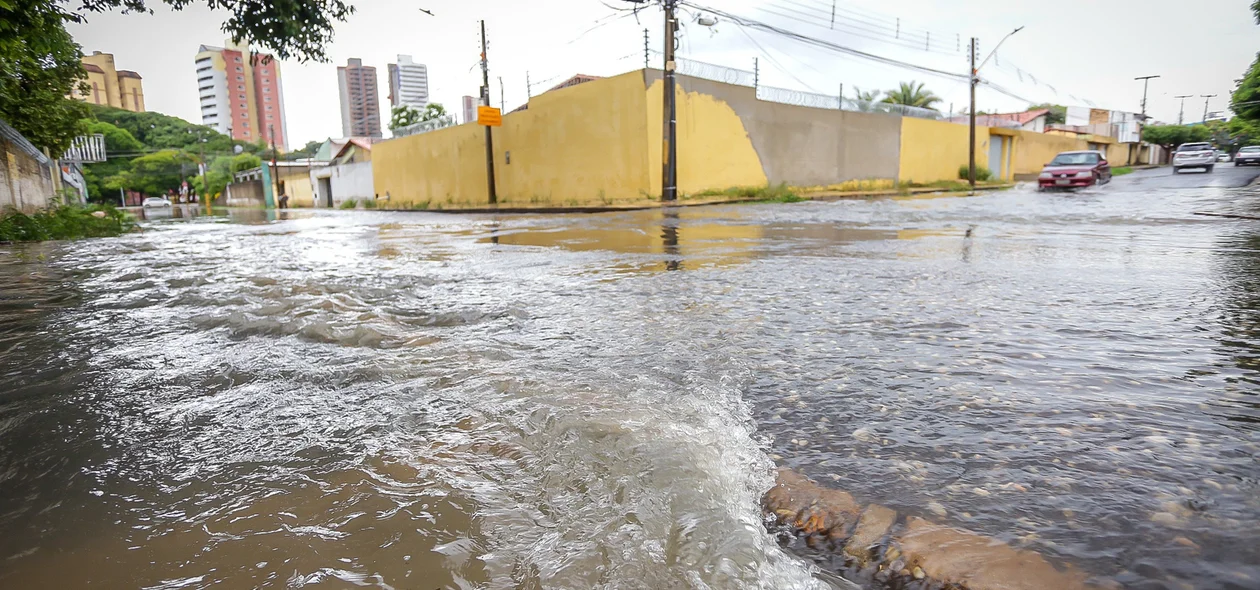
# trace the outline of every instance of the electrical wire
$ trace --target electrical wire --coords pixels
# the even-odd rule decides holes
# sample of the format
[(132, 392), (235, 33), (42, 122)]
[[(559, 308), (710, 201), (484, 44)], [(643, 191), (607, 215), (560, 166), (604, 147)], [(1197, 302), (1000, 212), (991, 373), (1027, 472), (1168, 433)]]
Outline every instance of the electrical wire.
[(782, 72), (786, 74), (793, 79), (813, 92), (818, 93), (816, 89), (796, 76), (790, 71), (783, 67), (755, 38), (743, 28), (737, 29), (746, 36), (767, 58), (770, 62)]
[(831, 42), (801, 34), (756, 20), (698, 4), (685, 0), (680, 3), (721, 17), (739, 26), (748, 27), (775, 34), (807, 44), (875, 62), (954, 80), (968, 80), (968, 75), (926, 67), (858, 50)]
[[(909, 29), (894, 28), (889, 26), (843, 16), (834, 23), (836, 27), (844, 27), (875, 36), (867, 38), (931, 51), (930, 46), (931, 37), (930, 32), (917, 33)], [(786, 4), (775, 8), (787, 11), (812, 19), (825, 19), (829, 17), (829, 13), (792, 0), (779, 0)], [(825, 29), (835, 29), (829, 24), (824, 24), (814, 20), (805, 20), (798, 18), (796, 20)], [(802, 10), (793, 9), (787, 5), (800, 7)], [(815, 10), (812, 14), (803, 10)]]

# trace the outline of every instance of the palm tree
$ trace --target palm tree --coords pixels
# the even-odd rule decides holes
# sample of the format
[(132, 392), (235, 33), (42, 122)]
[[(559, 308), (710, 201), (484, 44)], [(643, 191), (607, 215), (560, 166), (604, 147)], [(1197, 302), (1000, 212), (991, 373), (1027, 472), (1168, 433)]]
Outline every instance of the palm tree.
[(854, 89), (854, 100), (859, 111), (868, 112), (873, 108), (870, 106), (879, 101), (879, 91), (861, 91), (861, 89), (855, 86)]
[(901, 82), (897, 90), (891, 90), (886, 92), (882, 102), (886, 103), (910, 106), (927, 109), (937, 110), (932, 106), (942, 100), (925, 88), (923, 83), (913, 81), (907, 82)]

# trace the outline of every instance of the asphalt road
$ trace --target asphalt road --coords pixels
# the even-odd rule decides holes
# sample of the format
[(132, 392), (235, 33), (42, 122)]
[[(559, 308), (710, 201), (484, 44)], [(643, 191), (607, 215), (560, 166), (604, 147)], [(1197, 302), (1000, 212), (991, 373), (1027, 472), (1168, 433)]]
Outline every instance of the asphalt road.
[(1212, 172), (1208, 173), (1198, 169), (1188, 169), (1179, 174), (1174, 174), (1171, 167), (1166, 167), (1144, 170), (1139, 170), (1127, 175), (1116, 177), (1113, 182), (1115, 186), (1122, 186), (1130, 188), (1170, 189), (1193, 188), (1235, 188), (1248, 185), (1260, 175), (1260, 166), (1251, 166), (1237, 167), (1230, 163), (1218, 163)]

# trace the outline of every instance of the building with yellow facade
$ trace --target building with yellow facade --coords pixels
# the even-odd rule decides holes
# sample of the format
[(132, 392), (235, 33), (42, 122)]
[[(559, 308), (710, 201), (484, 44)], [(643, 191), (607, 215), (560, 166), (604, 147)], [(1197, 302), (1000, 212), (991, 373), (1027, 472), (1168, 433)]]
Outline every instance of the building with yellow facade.
[(113, 107), (135, 112), (145, 112), (145, 106), (141, 75), (133, 71), (116, 69), (113, 54), (95, 51), (90, 55), (84, 55), (81, 60), (87, 75), (85, 81), (88, 87), (85, 93), (81, 88), (76, 88), (71, 95), (75, 99), (95, 104)]

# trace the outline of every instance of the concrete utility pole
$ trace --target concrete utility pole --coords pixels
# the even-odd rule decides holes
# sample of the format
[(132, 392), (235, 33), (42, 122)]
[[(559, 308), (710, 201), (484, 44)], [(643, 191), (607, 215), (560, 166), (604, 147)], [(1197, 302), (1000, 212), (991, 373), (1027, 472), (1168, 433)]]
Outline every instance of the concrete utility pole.
[[(485, 131), (486, 159), (487, 165), (488, 199), (489, 204), (496, 204), (497, 200), (494, 163), (492, 128), (486, 124)], [(483, 85), (481, 89), (482, 105), (490, 106), (487, 48), (485, 27), (485, 23), (483, 19), (480, 23), (482, 48), (481, 59), (481, 65), (483, 76)]]
[(199, 133), (199, 151), (201, 171), (202, 187), (202, 193), (201, 197), (204, 201), (207, 215), (212, 213), (211, 197), (206, 176), (208, 165), (205, 158), (205, 153), (204, 146), (205, 140), (201, 133)]
[(675, 90), (676, 86), (675, 69), (676, 71), (675, 54), (677, 23), (675, 16), (676, 0), (664, 0), (665, 18), (665, 39), (664, 70), (663, 147), (662, 201), (671, 202), (677, 200), (677, 141), (676, 134), (677, 118)]
[(1147, 92), (1150, 79), (1161, 77), (1158, 75), (1150, 75), (1152, 76), (1137, 77), (1133, 79), (1138, 80), (1142, 80), (1144, 84), (1143, 88), (1143, 96), (1141, 104), (1141, 118), (1144, 122), (1146, 118)]
[(969, 174), (968, 178), (970, 187), (974, 190), (976, 182), (976, 87), (978, 80), (976, 61), (976, 38), (972, 36), (969, 49), (970, 59), (970, 65), (969, 88), (970, 96), (969, 119)]
[(975, 62), (977, 56), (976, 52), (977, 39), (973, 37), (971, 41), (971, 51), (970, 55), (971, 63), (970, 89), (969, 140), (969, 183), (973, 191), (976, 184), (975, 152), (976, 146), (976, 106), (975, 99), (976, 87), (979, 82), (978, 71), (992, 58), (1003, 43), (1012, 36), (1022, 30), (1025, 26), (1020, 26), (1004, 37), (994, 47), (985, 59), (977, 66)]
[(501, 106), (500, 107), (501, 112), (505, 110), (505, 97), (503, 83), (501, 75), (498, 79), (500, 86), (501, 101), (500, 102)]
[(1178, 95), (1173, 98), (1180, 99), (1180, 105), (1178, 121), (1178, 125), (1182, 125), (1184, 120), (1184, 107), (1185, 99), (1188, 98), (1193, 97), (1193, 95)]
[(1199, 95), (1200, 97), (1205, 98), (1204, 112), (1202, 122), (1206, 123), (1208, 112), (1210, 98), (1216, 97), (1218, 94), (1212, 94), (1210, 95)]
[(278, 200), (280, 196), (277, 157), (274, 133), (274, 125), (269, 124), (268, 126), (271, 143), (272, 156), (271, 161), (274, 190), (273, 197), (277, 202), (273, 203), (278, 205)]

